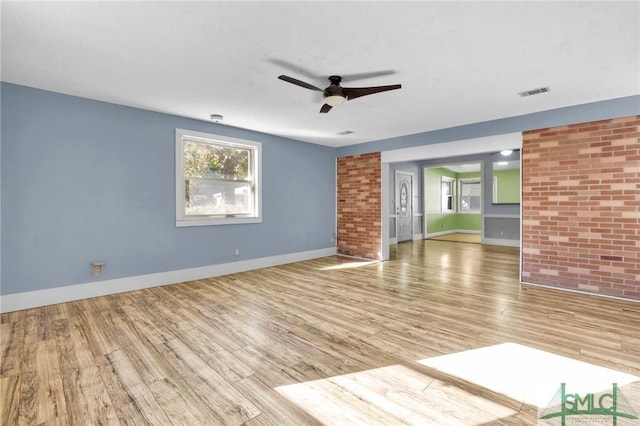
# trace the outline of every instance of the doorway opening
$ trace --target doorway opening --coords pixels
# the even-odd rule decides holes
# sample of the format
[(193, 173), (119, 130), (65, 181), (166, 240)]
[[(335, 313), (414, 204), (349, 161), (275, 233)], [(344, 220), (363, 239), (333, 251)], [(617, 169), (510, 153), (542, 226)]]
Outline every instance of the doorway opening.
[(427, 166), (423, 168), (424, 231), (426, 239), (432, 239), (458, 242), (481, 243), (483, 206), (482, 161), (464, 163)]

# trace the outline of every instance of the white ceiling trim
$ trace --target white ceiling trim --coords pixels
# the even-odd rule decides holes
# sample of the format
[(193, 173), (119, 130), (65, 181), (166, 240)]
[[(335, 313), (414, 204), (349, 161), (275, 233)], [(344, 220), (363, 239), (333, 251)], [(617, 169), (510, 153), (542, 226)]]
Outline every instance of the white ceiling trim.
[(382, 163), (387, 163), (411, 161), (453, 157), (486, 153), (497, 152), (506, 149), (520, 149), (522, 145), (522, 132), (515, 132), (506, 134), (446, 142), (401, 149), (385, 151), (381, 153), (381, 159)]

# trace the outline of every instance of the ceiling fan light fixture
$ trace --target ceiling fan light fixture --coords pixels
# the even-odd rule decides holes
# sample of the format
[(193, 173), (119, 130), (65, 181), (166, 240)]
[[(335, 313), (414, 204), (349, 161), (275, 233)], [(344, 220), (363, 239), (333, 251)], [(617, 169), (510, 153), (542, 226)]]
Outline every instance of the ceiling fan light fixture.
[(400, 89), (402, 85), (398, 84), (384, 86), (364, 87), (352, 88), (339, 86), (343, 77), (335, 75), (329, 76), (330, 85), (324, 90), (313, 85), (289, 76), (281, 75), (277, 78), (291, 84), (314, 91), (323, 92), (324, 102), (319, 112), (322, 113), (328, 113), (332, 108), (341, 104), (348, 100), (352, 100), (360, 97), (391, 90)]
[(342, 96), (336, 95), (332, 95), (324, 98), (324, 102), (332, 107), (334, 107), (343, 103), (346, 101), (346, 98)]

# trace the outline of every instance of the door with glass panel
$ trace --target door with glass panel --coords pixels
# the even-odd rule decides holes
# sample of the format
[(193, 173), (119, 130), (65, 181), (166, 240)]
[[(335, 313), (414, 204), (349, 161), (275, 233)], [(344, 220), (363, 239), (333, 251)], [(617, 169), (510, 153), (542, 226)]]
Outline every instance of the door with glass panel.
[(398, 242), (413, 240), (413, 174), (411, 173), (396, 171), (396, 194), (395, 198), (396, 202), (396, 214), (397, 238)]

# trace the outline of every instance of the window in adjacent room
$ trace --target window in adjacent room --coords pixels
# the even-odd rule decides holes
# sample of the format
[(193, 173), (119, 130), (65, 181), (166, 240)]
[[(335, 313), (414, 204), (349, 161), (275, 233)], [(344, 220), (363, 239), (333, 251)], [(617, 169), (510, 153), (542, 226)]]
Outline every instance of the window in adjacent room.
[(480, 179), (459, 179), (459, 186), (460, 191), (459, 202), (459, 212), (480, 212), (481, 208), (481, 184)]
[(261, 193), (260, 189), (261, 163), (261, 143), (186, 130), (176, 129), (176, 226), (195, 226), (261, 222)]
[(455, 179), (444, 176), (442, 176), (441, 180), (442, 212), (454, 212), (455, 210), (454, 193), (455, 195)]

